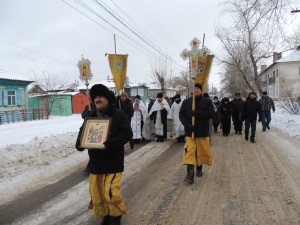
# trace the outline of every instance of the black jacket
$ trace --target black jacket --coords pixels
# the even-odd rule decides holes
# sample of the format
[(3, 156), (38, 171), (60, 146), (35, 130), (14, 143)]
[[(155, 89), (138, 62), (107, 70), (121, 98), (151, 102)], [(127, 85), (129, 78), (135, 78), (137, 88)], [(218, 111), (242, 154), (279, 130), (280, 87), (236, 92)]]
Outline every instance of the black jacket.
[(121, 101), (119, 95), (117, 98), (116, 108), (121, 109), (127, 116), (130, 122), (131, 120), (131, 119), (133, 115), (134, 111), (133, 109), (133, 105), (128, 98), (123, 102)]
[(183, 101), (182, 105), (180, 109), (179, 116), (181, 122), (184, 126), (185, 130), (185, 135), (191, 138), (192, 134), (192, 118), (193, 114), (195, 117), (194, 136), (195, 138), (200, 137), (208, 137), (209, 135), (209, 119), (211, 119), (214, 113), (214, 110), (212, 101), (208, 98), (200, 96), (195, 97), (195, 110), (196, 111), (192, 112), (192, 97), (190, 97)]
[(227, 102), (229, 103), (225, 104), (223, 100), (226, 98), (222, 99), (221, 104), (219, 110), (221, 115), (221, 119), (224, 120), (229, 120), (231, 119), (232, 111), (232, 106), (227, 97)]
[(247, 99), (244, 104), (242, 115), (242, 120), (249, 119), (251, 120), (254, 119), (256, 120), (257, 118), (257, 114), (259, 117), (259, 121), (261, 117), (261, 104), (255, 99), (247, 98)]
[[(124, 168), (124, 144), (128, 142), (133, 136), (129, 121), (125, 113), (119, 110), (114, 108), (110, 108), (108, 114), (111, 119), (111, 133), (107, 141), (106, 149), (99, 150), (95, 149), (87, 150), (90, 157), (90, 168), (92, 174), (101, 174), (116, 173), (123, 172)], [(83, 151), (84, 149), (80, 148), (80, 139), (83, 127), (82, 125), (79, 132), (76, 143), (76, 150)], [(88, 113), (87, 117), (97, 117), (97, 113), (94, 107), (93, 110)]]
[(242, 113), (243, 106), (244, 104), (244, 99), (243, 101), (240, 97), (240, 99), (236, 100), (238, 99), (234, 99), (231, 101), (232, 107), (232, 116), (238, 118), (239, 118), (239, 114)]

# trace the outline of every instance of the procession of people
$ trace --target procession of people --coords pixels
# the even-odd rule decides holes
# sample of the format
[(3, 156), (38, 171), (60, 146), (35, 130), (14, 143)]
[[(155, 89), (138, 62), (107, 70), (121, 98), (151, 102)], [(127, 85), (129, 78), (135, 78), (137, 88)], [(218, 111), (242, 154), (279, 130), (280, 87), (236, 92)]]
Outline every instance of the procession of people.
[[(126, 212), (126, 207), (121, 195), (121, 179), (124, 168), (124, 147), (127, 142), (132, 149), (144, 140), (162, 142), (174, 136), (178, 143), (183, 143), (183, 156), (181, 164), (186, 166), (187, 171), (183, 181), (193, 185), (195, 177), (203, 177), (203, 165), (212, 166), (211, 144), (212, 137), (221, 131), (224, 137), (230, 136), (231, 124), (233, 123), (234, 134), (243, 135), (243, 123), (245, 123), (244, 133), (246, 142), (250, 139), (250, 143), (255, 143), (256, 127), (257, 121), (262, 122), (263, 132), (270, 128), (271, 116), (271, 110), (275, 111), (274, 101), (264, 91), (262, 98), (258, 101), (256, 92), (250, 92), (245, 101), (241, 97), (241, 93), (235, 93), (232, 101), (227, 97), (223, 97), (220, 101), (218, 96), (214, 96), (212, 100), (207, 93), (203, 93), (201, 83), (195, 83), (192, 95), (184, 99), (179, 93), (171, 98), (166, 98), (162, 93), (158, 93), (155, 98), (150, 98), (147, 106), (139, 94), (131, 98), (124, 91), (117, 96), (105, 86), (101, 84), (97, 84), (92, 87), (90, 92), (91, 106), (86, 108), (82, 113), (82, 119), (89, 118), (108, 119), (110, 129), (106, 139), (98, 138), (94, 142), (90, 136), (89, 145), (102, 143), (101, 151), (92, 150), (97, 147), (84, 147), (83, 140), (85, 132), (89, 135), (93, 134), (94, 127), (90, 127), (86, 132), (85, 121), (80, 129), (76, 144), (77, 150), (82, 151), (87, 148), (89, 156), (89, 162), (86, 170), (90, 177), (90, 194), (91, 198), (89, 208), (93, 210), (95, 218), (102, 218), (102, 225), (109, 224), (121, 224), (121, 218)], [(167, 126), (168, 120), (173, 125), (169, 137)], [(96, 129), (102, 136), (105, 132), (101, 126)]]

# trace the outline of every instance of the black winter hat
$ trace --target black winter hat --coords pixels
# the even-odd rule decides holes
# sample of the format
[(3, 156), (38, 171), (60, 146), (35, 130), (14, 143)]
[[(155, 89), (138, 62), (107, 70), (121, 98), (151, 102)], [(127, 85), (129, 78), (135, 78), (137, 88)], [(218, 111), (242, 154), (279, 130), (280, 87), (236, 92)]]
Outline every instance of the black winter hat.
[(163, 98), (163, 94), (162, 93), (158, 93), (157, 96), (157, 98)]
[(202, 92), (202, 85), (199, 83), (195, 83), (195, 87), (199, 88)]
[(177, 94), (172, 98), (176, 99), (181, 98), (180, 94)]
[(141, 99), (140, 95), (136, 95), (135, 98), (137, 99)]
[(235, 93), (235, 96), (240, 96), (240, 93)]
[(92, 102), (94, 102), (94, 100), (96, 97), (97, 96), (102, 96), (106, 98), (107, 98), (111, 105), (115, 103), (115, 96), (113, 92), (111, 91), (105, 86), (101, 84), (95, 84), (97, 85), (93, 85), (90, 91), (90, 97)]
[(268, 94), (267, 91), (262, 92), (263, 95), (267, 95)]

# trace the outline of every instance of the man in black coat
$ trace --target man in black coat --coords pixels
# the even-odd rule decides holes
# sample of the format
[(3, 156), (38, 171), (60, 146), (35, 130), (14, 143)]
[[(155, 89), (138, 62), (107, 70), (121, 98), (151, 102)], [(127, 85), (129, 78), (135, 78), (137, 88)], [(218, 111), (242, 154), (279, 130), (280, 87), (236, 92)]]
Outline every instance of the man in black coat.
[(261, 122), (261, 105), (257, 100), (257, 96), (255, 92), (250, 92), (245, 102), (242, 114), (242, 120), (245, 120), (245, 140), (248, 141), (249, 139), (249, 129), (251, 125), (251, 132), (250, 139), (251, 143), (255, 143), (256, 124), (257, 116), (258, 115), (259, 117), (258, 122)]
[[(127, 93), (126, 92), (122, 92), (120, 96), (118, 94), (117, 99), (117, 103), (115, 104), (116, 108), (122, 110), (127, 116), (130, 123), (133, 115), (134, 111), (133, 107), (133, 103), (131, 101), (128, 97)], [(134, 147), (134, 143), (132, 139), (130, 141), (130, 148), (133, 149)]]
[[(102, 224), (121, 224), (121, 216), (126, 213), (126, 208), (120, 192), (121, 176), (124, 169), (124, 144), (132, 138), (132, 131), (127, 117), (125, 113), (120, 110), (114, 108), (115, 98), (113, 93), (105, 86), (101, 84), (96, 84), (91, 88), (90, 95), (91, 99), (95, 106), (92, 111), (90, 111), (86, 117), (93, 117), (97, 118), (110, 119), (111, 123), (110, 133), (107, 139), (104, 143), (105, 149), (89, 149), (88, 152), (90, 159), (90, 190), (91, 200), (89, 208), (93, 209), (94, 216), (98, 219), (103, 218)], [(84, 123), (80, 129), (76, 143), (76, 149), (80, 151), (85, 150), (80, 146), (81, 142), (80, 141)]]
[(240, 93), (235, 93), (235, 97), (234, 98), (231, 102), (232, 106), (232, 117), (235, 133), (235, 134), (239, 134), (242, 135), (242, 131), (243, 123), (241, 120), (241, 115), (243, 107), (244, 102), (242, 98), (240, 97)]
[[(202, 164), (212, 165), (212, 158), (210, 149), (209, 138), (209, 119), (211, 119), (214, 113), (214, 109), (212, 101), (208, 98), (202, 97), (202, 86), (200, 83), (196, 83), (194, 92), (195, 98), (195, 110), (192, 110), (192, 104), (194, 98), (190, 97), (183, 101), (179, 114), (179, 118), (181, 122), (184, 126), (186, 138), (186, 143), (184, 147), (183, 165), (187, 165), (187, 174), (184, 180), (190, 183), (194, 183), (194, 165), (196, 165), (196, 174), (198, 177), (202, 176)], [(194, 125), (192, 125), (192, 117), (195, 117), (195, 121)], [(194, 138), (191, 137), (194, 132)]]

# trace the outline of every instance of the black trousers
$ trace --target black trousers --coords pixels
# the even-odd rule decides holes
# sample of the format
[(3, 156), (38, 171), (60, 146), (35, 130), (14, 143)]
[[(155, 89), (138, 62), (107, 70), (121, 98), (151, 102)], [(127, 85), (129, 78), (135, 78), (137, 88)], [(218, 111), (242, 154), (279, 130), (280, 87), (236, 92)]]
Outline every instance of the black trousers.
[(254, 140), (256, 131), (256, 118), (254, 119), (246, 119), (245, 122), (245, 137), (248, 137), (249, 135), (249, 130), (251, 126), (251, 131), (250, 140)]
[(236, 115), (232, 117), (234, 128), (235, 131), (237, 132), (242, 131), (243, 124), (244, 123), (240, 120), (239, 115)]
[(229, 119), (221, 119), (222, 128), (223, 134), (228, 134), (230, 133), (231, 125), (231, 120)]

